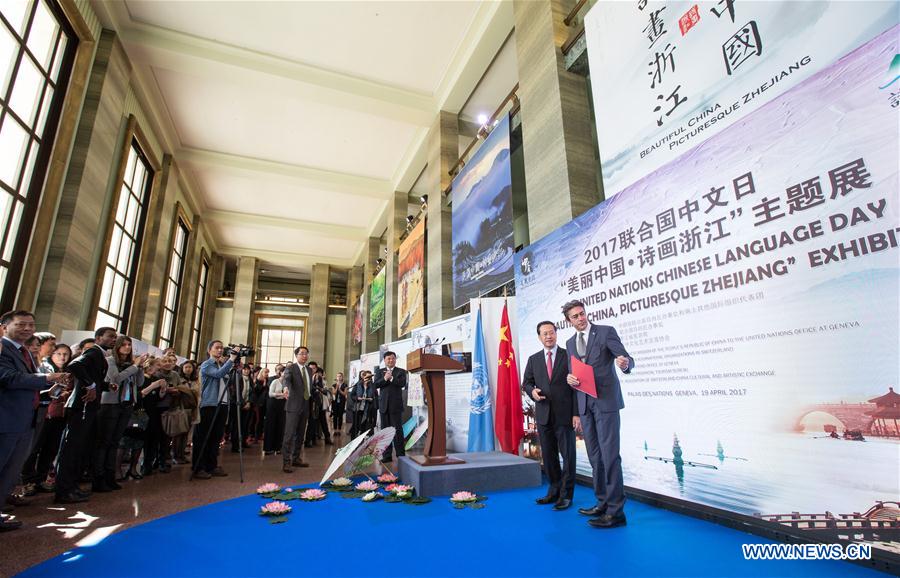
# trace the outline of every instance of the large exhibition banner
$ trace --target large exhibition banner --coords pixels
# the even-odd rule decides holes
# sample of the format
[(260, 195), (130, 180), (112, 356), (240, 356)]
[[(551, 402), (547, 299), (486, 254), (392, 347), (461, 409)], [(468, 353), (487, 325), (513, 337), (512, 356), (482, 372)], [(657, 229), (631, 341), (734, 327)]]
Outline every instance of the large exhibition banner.
[(453, 299), (455, 309), (513, 279), (513, 252), (514, 248), (509, 133), (509, 117), (504, 117), (495, 127), (483, 144), (452, 181), (452, 243)]
[(414, 329), (425, 325), (425, 219), (423, 218), (410, 232), (406, 239), (400, 245), (398, 255), (398, 304), (397, 308), (399, 335), (405, 335)]
[[(828, 41), (841, 44), (844, 35), (859, 39), (859, 45), (700, 144), (624, 188), (618, 194), (516, 254), (516, 280), (520, 355), (527, 356), (540, 346), (528, 329), (544, 318), (556, 321), (563, 341), (574, 333), (559, 311), (564, 302), (577, 298), (585, 302), (592, 322), (616, 326), (637, 367), (621, 379), (624, 396), (621, 449), (626, 483), (633, 487), (792, 526), (825, 541), (869, 540), (877, 547), (900, 551), (900, 525), (879, 520), (898, 502), (900, 434), (896, 420), (900, 361), (898, 326), (900, 215), (898, 208), (898, 107), (888, 70), (899, 46), (896, 7), (891, 28), (865, 39), (860, 36), (872, 27), (845, 26)], [(590, 473), (583, 442), (579, 441), (578, 470)], [(808, 2), (780, 3), (802, 13)], [(845, 3), (865, 13), (867, 3)], [(733, 3), (738, 15), (746, 3)]]
[(370, 286), (369, 313), (369, 329), (370, 333), (375, 333), (384, 326), (385, 316), (385, 289), (386, 271), (383, 267), (380, 272), (375, 275)]
[(891, 26), (898, 20), (896, 2), (848, 1), (797, 1), (785, 2), (724, 0), (709, 2), (686, 1), (600, 0), (585, 18), (599, 150), (607, 198), (763, 106)]

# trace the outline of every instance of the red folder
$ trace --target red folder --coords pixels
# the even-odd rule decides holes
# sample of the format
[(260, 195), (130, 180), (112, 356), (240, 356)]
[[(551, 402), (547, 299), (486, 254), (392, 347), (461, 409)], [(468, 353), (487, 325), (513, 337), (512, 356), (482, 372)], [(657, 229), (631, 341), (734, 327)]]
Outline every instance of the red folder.
[(591, 366), (581, 361), (575, 356), (571, 354), (570, 359), (570, 365), (572, 374), (576, 376), (580, 383), (571, 387), (595, 398), (598, 398), (593, 369)]

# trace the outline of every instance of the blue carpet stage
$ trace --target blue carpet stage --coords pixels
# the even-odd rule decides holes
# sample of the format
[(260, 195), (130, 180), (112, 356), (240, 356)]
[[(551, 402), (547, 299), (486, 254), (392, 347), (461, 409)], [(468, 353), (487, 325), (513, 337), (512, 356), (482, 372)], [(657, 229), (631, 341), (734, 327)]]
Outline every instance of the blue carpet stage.
[[(290, 501), (294, 509), (286, 523), (274, 524), (256, 514), (265, 499), (252, 495), (190, 510), (114, 534), (96, 546), (78, 549), (22, 572), (24, 577), (107, 576), (240, 576), (363, 576), (367, 578), (409, 576), (698, 576), (801, 576), (884, 577), (881, 573), (841, 561), (744, 561), (741, 552), (741, 543), (768, 543), (765, 539), (632, 501), (627, 504), (628, 527), (602, 531), (588, 526), (575, 507), (561, 513), (533, 503), (541, 488), (490, 493), (484, 510), (455, 510), (445, 497), (420, 506), (380, 501), (365, 503), (333, 493), (321, 502)], [(593, 502), (588, 488), (577, 486), (575, 504), (585, 506)]]

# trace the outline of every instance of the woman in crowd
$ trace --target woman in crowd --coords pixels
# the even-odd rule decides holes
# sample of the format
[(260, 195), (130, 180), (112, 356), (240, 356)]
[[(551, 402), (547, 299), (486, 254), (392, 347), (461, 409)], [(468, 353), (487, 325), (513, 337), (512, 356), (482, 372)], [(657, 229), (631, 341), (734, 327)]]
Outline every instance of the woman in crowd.
[(132, 341), (128, 336), (118, 336), (108, 360), (107, 381), (110, 385), (108, 390), (101, 394), (100, 408), (97, 415), (97, 442), (93, 459), (93, 492), (106, 492), (122, 488), (116, 481), (117, 475), (116, 468), (118, 448), (123, 434), (131, 419), (138, 391), (144, 384), (143, 365), (148, 355), (133, 356)]
[(248, 429), (248, 433), (252, 436), (254, 442), (258, 442), (264, 439), (264, 425), (266, 413), (266, 407), (268, 396), (269, 376), (269, 372), (268, 368), (262, 367), (256, 374), (254, 381), (254, 386), (250, 396), (251, 412)]
[(177, 417), (174, 422), (184, 427), (183, 431), (176, 433), (171, 439), (172, 452), (176, 464), (187, 464), (186, 449), (188, 433), (191, 427), (191, 423), (194, 412), (198, 410), (199, 400), (191, 386), (184, 378), (181, 370), (174, 369), (177, 358), (172, 353), (166, 357), (173, 360), (173, 373), (178, 376), (177, 386), (169, 390), (172, 398), (168, 413), (163, 415)]
[(190, 421), (191, 426), (186, 439), (186, 447), (182, 454), (186, 456), (192, 444), (194, 431), (200, 419), (199, 404), (201, 392), (201, 383), (199, 377), (199, 364), (194, 360), (187, 360), (180, 368), (180, 372), (182, 383), (190, 389), (195, 400), (195, 405), (192, 411)]
[(282, 390), (281, 378), (285, 368), (280, 364), (276, 366), (276, 375), (269, 385), (266, 413), (266, 419), (264, 439), (264, 451), (266, 455), (271, 455), (280, 451), (281, 444), (283, 436), (285, 421), (285, 400)]
[[(23, 477), (39, 484), (38, 491), (51, 493), (55, 491), (54, 475), (51, 467), (56, 457), (65, 426), (64, 405), (69, 393), (61, 385), (56, 384), (41, 392), (41, 404), (46, 403), (46, 415), (34, 445), (34, 449), (23, 469)], [(72, 357), (72, 351), (67, 344), (57, 344), (47, 360), (41, 363), (40, 373), (63, 373)]]
[(319, 408), (320, 406), (318, 431), (323, 436), (325, 445), (333, 445), (330, 428), (332, 397), (332, 388), (326, 383), (324, 367), (318, 367), (315, 379), (317, 384), (317, 388), (320, 398)]
[[(246, 362), (236, 374), (234, 381), (235, 387), (230, 389), (229, 393), (235, 396), (230, 400), (228, 421), (229, 425), (229, 437), (233, 453), (239, 453), (241, 443), (244, 449), (250, 447), (248, 427), (250, 408), (249, 397), (253, 387), (252, 365)], [(238, 426), (241, 428), (239, 433)], [(236, 405), (239, 401), (240, 405)]]
[(144, 442), (144, 458), (142, 472), (143, 476), (152, 475), (157, 468), (163, 473), (167, 473), (171, 470), (168, 462), (169, 440), (162, 428), (162, 413), (168, 410), (171, 404), (170, 388), (167, 379), (168, 372), (167, 368), (171, 365), (164, 357), (156, 360), (150, 368), (150, 372), (145, 371), (148, 377), (145, 381), (153, 380), (141, 390), (143, 408), (146, 412), (148, 419)]
[(332, 407), (332, 421), (333, 435), (341, 435), (342, 431), (344, 414), (347, 400), (347, 384), (344, 383), (344, 374), (341, 372), (337, 372), (335, 382), (332, 386), (332, 394), (333, 398)]

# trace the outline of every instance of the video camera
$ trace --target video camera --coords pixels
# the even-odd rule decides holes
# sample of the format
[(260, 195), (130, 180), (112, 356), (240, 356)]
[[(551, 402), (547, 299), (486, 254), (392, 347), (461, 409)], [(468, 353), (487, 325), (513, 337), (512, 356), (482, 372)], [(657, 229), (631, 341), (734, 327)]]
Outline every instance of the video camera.
[(228, 346), (224, 348), (223, 353), (224, 355), (229, 356), (233, 354), (236, 354), (238, 358), (250, 357), (255, 355), (255, 350), (252, 346), (241, 344), (228, 344)]

